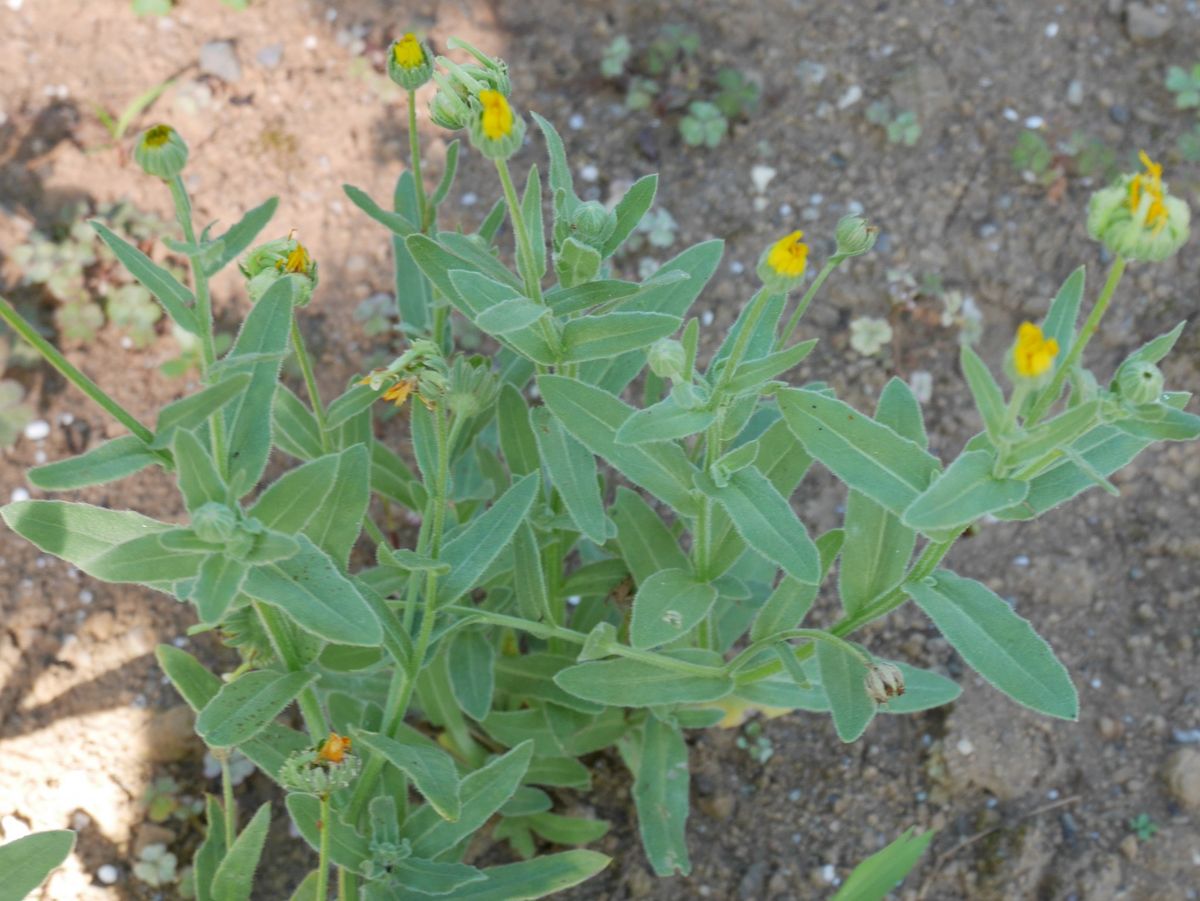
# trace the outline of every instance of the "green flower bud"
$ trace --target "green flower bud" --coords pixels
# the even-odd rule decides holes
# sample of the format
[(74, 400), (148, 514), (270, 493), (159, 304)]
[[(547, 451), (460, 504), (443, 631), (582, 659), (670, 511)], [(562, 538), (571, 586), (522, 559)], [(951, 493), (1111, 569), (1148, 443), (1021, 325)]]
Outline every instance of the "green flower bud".
[(361, 758), (347, 753), (338, 763), (322, 759), (319, 751), (310, 750), (292, 753), (280, 767), (279, 782), (286, 790), (310, 793), (321, 796), (349, 787), (361, 772)]
[(1110, 251), (1129, 260), (1160, 261), (1170, 257), (1187, 241), (1189, 234), (1190, 210), (1182, 199), (1171, 196), (1161, 178), (1161, 165), (1155, 163), (1143, 152), (1140, 156), (1145, 172), (1121, 176), (1115, 184), (1094, 193), (1089, 203), (1087, 226), (1090, 236), (1104, 244)]
[(840, 258), (846, 258), (863, 254), (871, 250), (875, 244), (878, 234), (878, 228), (871, 226), (861, 217), (853, 215), (848, 215), (839, 220), (836, 229), (836, 256)]
[(275, 282), (282, 278), (293, 278), (295, 294), (294, 303), (299, 307), (308, 303), (317, 284), (317, 264), (311, 259), (306, 248), (300, 242), (289, 236), (266, 243), (251, 251), (239, 266), (247, 281), (247, 290), (252, 303), (256, 303)]
[(1155, 402), (1161, 397), (1164, 387), (1164, 376), (1160, 368), (1151, 363), (1137, 360), (1124, 363), (1118, 371), (1115, 379), (1117, 391), (1121, 398), (1135, 404), (1146, 404)]
[(186, 144), (178, 133), (171, 126), (160, 124), (148, 129), (142, 134), (135, 147), (134, 154), (135, 160), (147, 174), (164, 179), (170, 179), (180, 174), (185, 167), (188, 157), (188, 149)]
[(513, 111), (505, 95), (497, 90), (488, 89), (481, 92), (475, 102), (472, 116), (469, 122), (469, 133), (472, 144), (488, 159), (508, 159), (521, 147), (526, 128), (523, 119)]
[(221, 624), (221, 638), (226, 645), (237, 649), (243, 661), (253, 665), (267, 666), (275, 659), (274, 648), (254, 608), (250, 606), (244, 606), (234, 610), (227, 612)]
[(468, 360), (459, 356), (455, 361), (447, 379), (434, 369), (423, 373), (418, 380), (419, 386), (418, 391), (424, 396), (436, 397), (440, 394), (445, 394), (448, 408), (459, 417), (468, 417), (492, 406), (499, 391), (498, 377), (491, 370), (487, 359), (479, 357)]
[(441, 88), (435, 95), (429, 106), (430, 119), (434, 124), (454, 132), (466, 128), (471, 117), (471, 109), (464, 96), (439, 73), (435, 73), (434, 77)]
[(669, 378), (676, 381), (685, 380), (687, 376), (684, 371), (687, 357), (686, 350), (680, 341), (670, 338), (661, 338), (650, 347), (648, 354), (649, 365), (653, 373), (661, 378)]
[(616, 229), (617, 219), (615, 212), (607, 210), (599, 201), (586, 201), (578, 205), (571, 217), (570, 226), (572, 236), (599, 251)]
[(424, 42), (418, 40), (414, 34), (410, 32), (403, 35), (401, 39), (392, 43), (388, 51), (387, 64), (388, 73), (392, 81), (409, 91), (414, 91), (421, 87), (431, 79), (433, 72), (433, 56)]
[(511, 83), (507, 65), (503, 60), (484, 53), (460, 38), (451, 38), (447, 41), (449, 48), (466, 50), (478, 61), (479, 65), (470, 64), (460, 66), (442, 57), (438, 60), (457, 76), (465, 73), (478, 82), (482, 82), (482, 87), (477, 86), (471, 87), (471, 93), (477, 95), (482, 88), (489, 87), (502, 93), (507, 97), (511, 92)]
[(199, 507), (192, 515), (191, 526), (197, 537), (206, 542), (222, 544), (229, 540), (237, 531), (238, 521), (236, 513), (225, 505), (215, 502), (208, 502)]

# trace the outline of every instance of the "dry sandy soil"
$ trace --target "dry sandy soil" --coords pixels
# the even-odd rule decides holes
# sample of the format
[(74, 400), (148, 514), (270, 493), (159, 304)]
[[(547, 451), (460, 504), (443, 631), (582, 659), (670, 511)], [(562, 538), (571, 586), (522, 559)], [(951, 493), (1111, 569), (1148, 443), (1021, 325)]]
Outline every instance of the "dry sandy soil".
[[(129, 200), (166, 218), (169, 200), (108, 139), (94, 113), (120, 107), (151, 84), (176, 79), (139, 125), (170, 119), (190, 142), (198, 219), (228, 221), (272, 193), (282, 196), (276, 230), (296, 229), (321, 261), (322, 284), (306, 325), (326, 392), (335, 391), (379, 342), (367, 338), (353, 315), (361, 300), (391, 287), (388, 237), (347, 202), (339, 186), (351, 182), (382, 198), (402, 169), (406, 145), (404, 106), (381, 74), (382, 47), (407, 26), (425, 30), (439, 47), (453, 34), (508, 58), (521, 105), (559, 122), (578, 175), (603, 200), (646, 171), (661, 171), (660, 201), (678, 220), (681, 244), (720, 236), (728, 255), (701, 305), (712, 312), (710, 347), (751, 291), (758, 249), (774, 235), (803, 227), (824, 255), (837, 217), (860, 205), (884, 232), (875, 252), (841, 271), (809, 315), (808, 330), (823, 340), (797, 378), (827, 378), (853, 403), (867, 405), (891, 375), (932, 377), (928, 427), (944, 457), (956, 451), (978, 427), (957, 368), (957, 330), (941, 324), (937, 285), (973, 297), (985, 318), (981, 351), (998, 360), (1021, 318), (1039, 318), (1058, 283), (1083, 262), (1093, 296), (1104, 266), (1082, 225), (1092, 183), (1069, 164), (1066, 177), (1048, 187), (1023, 179), (1010, 152), (1028, 123), (1056, 144), (1079, 130), (1104, 143), (1124, 162), (1142, 147), (1163, 158), (1174, 190), (1200, 209), (1200, 167), (1182, 162), (1171, 148), (1191, 123), (1162, 86), (1167, 65), (1190, 66), (1200, 56), (1200, 14), (1196, 2), (1175, 1), (1146, 10), (1107, 2), (253, 2), (244, 13), (211, 0), (181, 0), (168, 19), (136, 19), (122, 0), (8, 0), (0, 7), (0, 286), (11, 294), (21, 273), (6, 258), (28, 231), (51, 226), (71, 204)], [(929, 899), (1195, 899), (1200, 885), (1200, 450), (1179, 444), (1146, 454), (1119, 476), (1120, 500), (1095, 491), (1037, 523), (993, 525), (963, 543), (949, 563), (1010, 599), (1050, 639), (1073, 674), (1082, 697), (1078, 724), (1045, 721), (983, 686), (917, 611), (904, 610), (868, 636), (873, 649), (938, 669), (963, 682), (953, 707), (910, 718), (880, 717), (861, 742), (843, 747), (826, 718), (791, 716), (764, 725), (773, 754), (763, 764), (738, 746), (736, 732), (695, 733), (691, 877), (655, 882), (635, 839), (628, 779), (616, 758), (596, 758), (597, 790), (588, 799), (563, 797), (563, 806), (590, 807), (615, 825), (598, 847), (616, 859), (577, 898), (820, 898), (832, 894), (834, 880), (910, 825), (941, 830), (900, 896)], [(165, 840), (185, 862), (200, 825), (182, 818), (155, 826), (140, 803), (148, 783), (169, 774), (186, 795), (212, 791), (179, 701), (154, 666), (156, 642), (180, 641), (219, 661), (221, 649), (186, 637), (188, 609), (147, 591), (95, 583), (7, 533), (0, 534), (0, 826), (9, 840), (27, 828), (78, 828), (78, 848), (43, 896), (54, 900), (174, 897), (170, 888), (154, 890), (131, 876), (138, 849)], [(763, 84), (763, 106), (715, 151), (684, 147), (676, 114), (626, 111), (619, 88), (598, 75), (604, 48), (623, 33), (643, 46), (662, 23), (686, 23), (700, 31), (699, 67), (734, 64)], [(1200, 240), (1172, 260), (1127, 275), (1120, 298), (1092, 348), (1102, 374), (1130, 349), (1195, 314), (1200, 296)], [(23, 470), (43, 459), (59, 459), (120, 429), (43, 368), (13, 372), (52, 430), (0, 454), (0, 501), (27, 489)], [(68, 356), (142, 419), (193, 386), (158, 372), (177, 351), (164, 332), (145, 351), (125, 348), (111, 328), (88, 344), (67, 345)], [(243, 813), (261, 798), (276, 797), (273, 845), (259, 898), (283, 898), (307, 867), (278, 799), (257, 776), (239, 788)], [(79, 498), (171, 519), (183, 515), (170, 483), (160, 473), (78, 493)], [(451, 211), (469, 225), (476, 222), (498, 191), (478, 156), (467, 154)], [(915, 112), (922, 129), (916, 145), (891, 144), (863, 112), (879, 98)], [(895, 341), (876, 357), (863, 357), (848, 347), (848, 323), (859, 315), (890, 316)], [(1200, 326), (1186, 330), (1166, 370), (1172, 389), (1200, 390)], [(833, 525), (842, 497), (830, 479), (810, 476), (802, 514), (818, 529)], [(206, 41), (232, 41), (239, 72), (205, 73), (198, 64)], [(446, 136), (422, 122), (427, 174), (438, 176)], [(228, 315), (244, 303), (234, 278), (215, 285), (219, 309)], [(1151, 839), (1134, 838), (1128, 823), (1145, 813), (1160, 829)], [(755, 164), (777, 170), (760, 201), (750, 170)], [(530, 142), (518, 166), (541, 160), (541, 142)], [(906, 288), (889, 269), (911, 273), (921, 289)], [(1186, 785), (1171, 789), (1166, 774), (1176, 764)], [(115, 885), (100, 881), (103, 865), (117, 868)]]

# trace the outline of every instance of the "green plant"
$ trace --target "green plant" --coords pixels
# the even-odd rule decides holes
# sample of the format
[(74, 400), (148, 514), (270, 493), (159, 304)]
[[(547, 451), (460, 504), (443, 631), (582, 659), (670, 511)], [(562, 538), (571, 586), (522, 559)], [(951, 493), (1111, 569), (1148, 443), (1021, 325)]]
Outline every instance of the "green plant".
[(110, 136), (111, 142), (98, 149), (106, 149), (113, 146), (122, 140), (133, 122), (144, 112), (169, 88), (175, 83), (171, 78), (148, 89), (133, 99), (115, 116), (98, 104), (93, 105), (94, 112)]
[(738, 736), (735, 743), (737, 747), (745, 751), (752, 759), (761, 764), (766, 764), (774, 754), (774, 747), (769, 737), (763, 734), (762, 724), (756, 720), (751, 720), (742, 729), (742, 734)]
[(1178, 66), (1169, 66), (1164, 84), (1167, 90), (1175, 95), (1175, 105), (1177, 109), (1193, 109), (1200, 108), (1200, 63), (1196, 63), (1190, 71)]
[(1022, 172), (1029, 171), (1038, 181), (1043, 181), (1050, 172), (1054, 161), (1054, 155), (1046, 141), (1038, 132), (1031, 130), (1024, 130), (1019, 135), (1012, 152), (1012, 161), (1015, 168)]
[(1142, 813), (1137, 816), (1132, 818), (1128, 822), (1128, 826), (1131, 832), (1141, 841), (1149, 841), (1158, 833), (1159, 827), (1146, 813)]
[[(334, 869), (340, 898), (536, 898), (580, 883), (609, 861), (586, 848), (539, 854), (536, 836), (567, 846), (593, 842), (608, 826), (556, 813), (551, 789), (591, 787), (585, 756), (613, 748), (628, 768), (644, 851), (656, 874), (688, 873), (689, 730), (742, 722), (755, 710), (827, 712), (841, 741), (857, 740), (877, 716), (919, 712), (957, 699), (960, 687), (941, 674), (877, 656), (859, 630), (913, 601), (972, 669), (1015, 702), (1052, 717), (1076, 720), (1080, 701), (1066, 669), (1031, 624), (986, 585), (941, 566), (956, 539), (976, 525), (1032, 519), (1099, 485), (1154, 442), (1200, 437), (1200, 417), (1184, 412), (1189, 394), (1165, 389), (1158, 365), (1184, 326), (1143, 344), (1103, 381), (1082, 360), (1129, 262), (1165, 259), (1187, 239), (1187, 210), (1152, 164), (1094, 195), (1088, 229), (1114, 255), (1108, 277), (1081, 326), (1085, 271), (1067, 277), (1040, 324), (1022, 323), (1004, 361), (1008, 392), (976, 352), (963, 345), (960, 364), (984, 428), (949, 462), (931, 453), (920, 403), (901, 380), (888, 383), (872, 416), (853, 409), (824, 381), (795, 386), (786, 378), (817, 343), (794, 340), (807, 308), (842, 262), (871, 250), (877, 232), (856, 215), (838, 222), (831, 254), (807, 284), (809, 248), (794, 231), (762, 251), (758, 287), (713, 355), (699, 358), (699, 320), (688, 313), (722, 259), (720, 240), (688, 247), (640, 282), (614, 277), (611, 260), (655, 202), (656, 176), (636, 181), (612, 210), (578, 197), (559, 133), (534, 113), (547, 150), (551, 216), (544, 216), (542, 172), (532, 165), (519, 192), (509, 162), (525, 135), (505, 64), (453, 39), (474, 61), (463, 64), (409, 46), (388, 65), (412, 104), (422, 79), (437, 78), (437, 121), (466, 133), (495, 171), (503, 198), (473, 234), (438, 229), (438, 214), (456, 176), (457, 144), (432, 195), (414, 171), (403, 173), (386, 208), (352, 185), (346, 196), (393, 237), (398, 314), (415, 336), (387, 366), (357, 374), (331, 403), (322, 400), (298, 319), (317, 288), (317, 263), (292, 236), (249, 248), (275, 212), (272, 198), (219, 236), (195, 233), (183, 177), (187, 145), (166, 125), (143, 134), (135, 157), (171, 190), (191, 271), (190, 287), (99, 223), (107, 245), (201, 347), (202, 388), (161, 410), (153, 428), (139, 421), (0, 300), (0, 317), (130, 432), (82, 455), (30, 470), (30, 484), (49, 492), (114, 481), (152, 465), (174, 474), (188, 521), (160, 522), (131, 511), (41, 499), (9, 503), (0, 514), (13, 531), (97, 579), (141, 584), (187, 601), (242, 661), (225, 679), (173, 645), (157, 649), (166, 676), (197, 713), (196, 729), (222, 767), (222, 797), (206, 799), (207, 835), (192, 864), (197, 897), (249, 893), (271, 814), (267, 803), (241, 828), (230, 765), (235, 747), (281, 786), (292, 823), (318, 856), (305, 896), (325, 900)], [(252, 302), (229, 352), (217, 357), (208, 279), (239, 257)], [(842, 525), (813, 537), (793, 506), (806, 474), (819, 463), (848, 488)], [(930, 838), (905, 835), (852, 874), (856, 900), (877, 898), (909, 869)], [(486, 867), (462, 862), (475, 833), (489, 826), (525, 859)], [(408, 410), (410, 439), (396, 448), (373, 427), (377, 400)], [(416, 538), (398, 547), (372, 516), (385, 503), (420, 521)], [(494, 342), (488, 356), (456, 350), (463, 321)], [(834, 622), (809, 616), (826, 581), (841, 602)], [(304, 390), (280, 383), (280, 362), (294, 354)], [(261, 485), (272, 450), (298, 464)], [(514, 266), (496, 239), (507, 219)], [(165, 881), (165, 850), (150, 862)], [(412, 170), (421, 152), (412, 128)]]
[(688, 146), (705, 146), (712, 148), (718, 147), (728, 130), (728, 121), (716, 105), (705, 101), (693, 101), (688, 108), (688, 114), (682, 118), (679, 124), (680, 134)]
[(914, 111), (894, 111), (890, 101), (885, 99), (871, 103), (866, 109), (865, 115), (869, 122), (884, 127), (888, 142), (913, 147), (920, 138), (921, 126)]
[(626, 36), (618, 35), (606, 48), (601, 61), (601, 71), (605, 78), (615, 79), (622, 75), (632, 52), (632, 46)]

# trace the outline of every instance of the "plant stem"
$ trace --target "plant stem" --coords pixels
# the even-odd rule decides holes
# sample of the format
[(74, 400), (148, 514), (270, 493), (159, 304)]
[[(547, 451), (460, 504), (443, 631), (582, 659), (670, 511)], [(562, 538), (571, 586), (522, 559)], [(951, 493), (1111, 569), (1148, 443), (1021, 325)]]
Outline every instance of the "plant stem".
[(216, 755), (220, 763), (222, 774), (222, 790), (224, 805), (224, 815), (226, 846), (226, 853), (233, 844), (236, 838), (237, 830), (237, 814), (233, 791), (233, 786), (229, 763), (230, 752), (226, 749), (220, 749), (220, 753)]
[(415, 91), (408, 90), (408, 113), (410, 152), (410, 168), (413, 175), (418, 208), (418, 227), (423, 234), (430, 225), (429, 219), (428, 204), (421, 172), (420, 142), (417, 127), (417, 120), (415, 100)]
[(749, 302), (750, 310), (739, 332), (734, 345), (722, 368), (720, 377), (713, 392), (714, 397), (719, 400), (723, 389), (730, 382), (737, 367), (741, 362), (747, 349), (754, 330), (771, 296), (764, 287), (758, 291)]
[(291, 338), (293, 346), (302, 374), (320, 433), (322, 450), (328, 453), (331, 449), (327, 429), (325, 412), (303, 336), (299, 327), (295, 310), (293, 310), (291, 326)]
[(533, 251), (530, 236), (509, 170), (506, 160), (496, 159), (495, 163), (502, 185), (517, 243), (518, 267), (521, 273), (528, 296), (539, 303), (544, 303), (539, 279), (533, 268)]
[(1027, 428), (1036, 424), (1048, 411), (1058, 399), (1066, 380), (1080, 359), (1086, 346), (1097, 330), (1101, 320), (1109, 305), (1126, 267), (1126, 260), (1118, 254), (1111, 264), (1105, 284), (1082, 329), (1072, 345), (1067, 357), (1056, 370), (1051, 382), (1035, 404), (1025, 424)]
[[(302, 671), (305, 667), (286, 631), (286, 621), (274, 607), (261, 602), (255, 601), (253, 606), (278, 656), (290, 672)], [(328, 733), (328, 725), (314, 689), (309, 685), (300, 692), (297, 701), (307, 730), (314, 741), (321, 741)]]
[(320, 841), (316, 897), (317, 901), (326, 901), (328, 893), (329, 849), (329, 835), (330, 803), (328, 791), (320, 796)]
[(775, 347), (776, 351), (784, 349), (789, 343), (802, 317), (813, 298), (824, 282), (844, 259), (835, 255), (826, 262), (799, 302), (783, 331), (776, 342)]
[(148, 444), (154, 440), (154, 433), (140, 422), (129, 412), (72, 364), (51, 344), (21, 317), (5, 298), (0, 297), (0, 317), (19, 335), (32, 346), (57, 370), (90, 398), (120, 422), (133, 434)]
[[(822, 641), (832, 645), (844, 653), (855, 658), (865, 666), (869, 667), (873, 665), (873, 660), (860, 649), (832, 633), (820, 630), (797, 628), (755, 642), (748, 646), (726, 665), (726, 671), (731, 675), (735, 675), (741, 667), (751, 660), (759, 651), (781, 642), (786, 642), (796, 638), (806, 638), (813, 642)], [(793, 654), (798, 649), (793, 648)]]

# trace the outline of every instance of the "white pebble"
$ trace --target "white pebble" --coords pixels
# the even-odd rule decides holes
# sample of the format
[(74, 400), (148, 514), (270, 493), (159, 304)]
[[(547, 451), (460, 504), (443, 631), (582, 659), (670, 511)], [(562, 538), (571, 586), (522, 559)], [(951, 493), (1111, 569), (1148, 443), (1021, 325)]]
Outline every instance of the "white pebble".
[(1048, 800), (1053, 801), (1057, 800), (1059, 798), (1060, 794), (1058, 790), (1052, 789), (1048, 791), (1046, 796)]
[(314, 35), (307, 35), (303, 42), (304, 49), (312, 50), (316, 49), (318, 45), (318, 38)]
[(810, 196), (810, 205), (814, 206), (818, 206), (822, 204), (824, 199), (824, 195), (819, 193), (815, 193)]
[(741, 275), (745, 270), (744, 264), (739, 261), (735, 260), (730, 263), (729, 268), (730, 273), (734, 275)]
[(1090, 684), (1093, 689), (1100, 689), (1103, 684), (1100, 678), (1096, 677), (1091, 680)]
[(47, 457), (45, 451), (38, 449), (40, 450), (35, 451), (34, 458), (35, 464), (40, 465), (46, 463)]
[(706, 310), (701, 313), (700, 321), (702, 326), (711, 326), (715, 318), (712, 310)]
[(1046, 25), (1044, 32), (1047, 38), (1054, 38), (1059, 32), (1059, 26), (1057, 22), (1051, 22)]
[(22, 487), (18, 487), (12, 490), (10, 497), (11, 502), (15, 503), (30, 500), (29, 491)]
[(821, 867), (820, 874), (822, 879), (829, 884), (833, 884), (836, 878), (836, 870), (833, 864), (826, 864)]
[(24, 436), (28, 439), (34, 441), (41, 441), (48, 437), (50, 433), (50, 426), (48, 422), (39, 419), (31, 422), (24, 428)]
[(762, 196), (755, 196), (752, 203), (753, 209), (757, 212), (762, 212), (768, 207), (768, 199)]
[(1020, 117), (1016, 110), (1010, 107), (1004, 109), (1002, 115), (1007, 121), (1014, 122), (1018, 121)]
[(916, 370), (911, 373), (909, 380), (909, 386), (919, 403), (926, 404), (931, 400), (933, 392), (933, 378), (931, 373), (925, 370)]
[(1030, 558), (1026, 555), (1019, 555), (1013, 559), (1014, 566), (1023, 567), (1028, 567), (1030, 564)]
[(845, 110), (857, 103), (863, 97), (863, 90), (860, 85), (854, 84), (847, 89), (838, 100), (836, 105), (839, 110)]
[(69, 426), (75, 421), (75, 417), (70, 412), (64, 412), (58, 417), (60, 425)]
[(183, 648), (187, 646), (189, 642), (188, 638), (184, 636), (180, 636), (172, 639), (172, 644), (177, 648)]
[(570, 116), (568, 120), (568, 126), (573, 130), (580, 130), (584, 127), (585, 121), (584, 116), (578, 113), (575, 113)]
[(756, 192), (760, 194), (764, 192), (771, 181), (777, 173), (776, 169), (770, 166), (758, 164), (751, 167), (750, 175)]
[(94, 593), (90, 590), (84, 589), (79, 592), (78, 598), (81, 604), (85, 605), (90, 605), (94, 600)]
[(104, 864), (98, 868), (96, 874), (99, 881), (107, 885), (111, 885), (115, 883), (119, 877), (119, 872), (116, 866), (109, 864)]
[(572, 595), (566, 597), (566, 602), (568, 605), (573, 607), (578, 606), (582, 599), (582, 597), (578, 595)]
[(847, 201), (846, 207), (847, 213), (851, 215), (861, 215), (864, 211), (865, 207), (862, 203), (856, 200)]
[(123, 336), (120, 340), (120, 344), (122, 348), (128, 350), (133, 347), (133, 343), (132, 339), (128, 336)]
[(325, 18), (327, 22), (335, 22), (338, 16), (338, 12), (335, 8), (329, 7), (325, 12)]
[(974, 752), (974, 747), (972, 743), (969, 739), (964, 737), (957, 742), (956, 748), (959, 753), (964, 756), (969, 756)]
[(9, 9), (13, 11), (19, 11), (23, 4), (23, 0), (6, 0), (6, 4)]
[(1024, 123), (1026, 128), (1035, 130), (1040, 129), (1045, 125), (1045, 121), (1043, 117), (1034, 115), (1027, 118)]
[(592, 164), (586, 164), (579, 169), (580, 177), (585, 181), (590, 182), (594, 182), (598, 180), (599, 174), (598, 168)]
[(461, 204), (467, 207), (474, 206), (478, 201), (478, 197), (476, 193), (472, 192), (465, 192), (460, 199)]
[(793, 213), (793, 208), (791, 204), (785, 202), (780, 205), (779, 212), (780, 217), (785, 218), (790, 217)]

